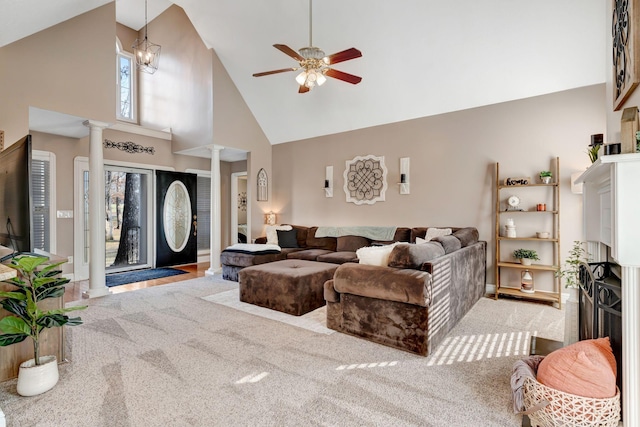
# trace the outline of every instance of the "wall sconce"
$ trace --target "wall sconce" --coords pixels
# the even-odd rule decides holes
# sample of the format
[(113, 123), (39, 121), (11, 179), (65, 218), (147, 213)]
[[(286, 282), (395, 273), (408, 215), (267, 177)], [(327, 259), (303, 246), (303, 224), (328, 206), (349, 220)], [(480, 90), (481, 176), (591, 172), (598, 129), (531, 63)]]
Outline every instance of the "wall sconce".
[(529, 270), (525, 270), (521, 272), (521, 292), (528, 293), (534, 293), (534, 282), (533, 278), (532, 273), (529, 272)]
[(326, 168), (324, 185), (325, 195), (328, 198), (333, 197), (333, 166), (327, 166)]
[(265, 214), (265, 224), (270, 225), (272, 226), (276, 224), (276, 215), (274, 212), (270, 211), (269, 213)]
[(410, 157), (406, 157), (404, 158), (400, 158), (400, 184), (399, 182), (400, 190), (400, 194), (405, 195), (410, 194), (409, 173)]

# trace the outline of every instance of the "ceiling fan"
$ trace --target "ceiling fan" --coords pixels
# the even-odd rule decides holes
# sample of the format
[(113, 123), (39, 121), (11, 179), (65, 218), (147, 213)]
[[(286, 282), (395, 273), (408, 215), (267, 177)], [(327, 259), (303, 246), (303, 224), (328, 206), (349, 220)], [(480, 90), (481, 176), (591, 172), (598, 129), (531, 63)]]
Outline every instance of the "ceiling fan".
[(253, 74), (254, 78), (273, 74), (301, 70), (303, 71), (295, 78), (297, 82), (300, 86), (298, 92), (303, 93), (309, 92), (314, 86), (321, 86), (326, 80), (326, 76), (347, 82), (353, 84), (358, 84), (363, 78), (334, 69), (328, 66), (341, 62), (357, 58), (363, 55), (358, 49), (352, 48), (329, 55), (325, 55), (324, 51), (316, 47), (313, 47), (312, 38), (312, 0), (309, 0), (309, 46), (301, 48), (298, 52), (283, 44), (274, 44), (273, 46), (299, 62), (299, 67), (294, 67), (262, 72)]

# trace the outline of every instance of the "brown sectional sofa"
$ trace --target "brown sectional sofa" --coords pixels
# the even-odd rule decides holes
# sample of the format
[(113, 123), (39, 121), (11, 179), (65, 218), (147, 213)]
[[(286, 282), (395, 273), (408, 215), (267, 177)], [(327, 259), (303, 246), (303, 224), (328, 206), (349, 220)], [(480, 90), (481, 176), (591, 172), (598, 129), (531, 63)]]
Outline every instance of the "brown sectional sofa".
[[(480, 240), (476, 228), (452, 228), (454, 234), (435, 238), (431, 242), (415, 245), (416, 237), (424, 238), (428, 227), (397, 228), (393, 241), (380, 242), (357, 236), (348, 236), (333, 238), (315, 238), (316, 227), (294, 226), (297, 248), (283, 248), (280, 253), (257, 255), (223, 251), (221, 258), (224, 278), (237, 281), (239, 273), (243, 268), (286, 259), (308, 262), (320, 262), (338, 265), (331, 279), (324, 282), (324, 298), (327, 304), (327, 327), (379, 343), (426, 356), (433, 350), (485, 292), (486, 276), (486, 242)], [(363, 265), (358, 263), (356, 252), (361, 247), (390, 244), (395, 242), (405, 242), (395, 246), (391, 252), (387, 266)], [(267, 274), (269, 269), (252, 268), (247, 271), (246, 278), (255, 276), (256, 272)], [(245, 289), (245, 299), (251, 302), (253, 295)], [(266, 243), (266, 238), (258, 238), (255, 243)]]

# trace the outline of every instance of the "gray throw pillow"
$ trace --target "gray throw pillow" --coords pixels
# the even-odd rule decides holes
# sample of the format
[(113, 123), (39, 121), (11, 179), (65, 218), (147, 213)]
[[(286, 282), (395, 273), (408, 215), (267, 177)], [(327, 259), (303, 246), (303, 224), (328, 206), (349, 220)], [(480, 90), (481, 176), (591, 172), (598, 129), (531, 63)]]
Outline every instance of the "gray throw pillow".
[(278, 241), (278, 245), (282, 248), (298, 248), (297, 236), (297, 232), (296, 228), (288, 231), (277, 230)]

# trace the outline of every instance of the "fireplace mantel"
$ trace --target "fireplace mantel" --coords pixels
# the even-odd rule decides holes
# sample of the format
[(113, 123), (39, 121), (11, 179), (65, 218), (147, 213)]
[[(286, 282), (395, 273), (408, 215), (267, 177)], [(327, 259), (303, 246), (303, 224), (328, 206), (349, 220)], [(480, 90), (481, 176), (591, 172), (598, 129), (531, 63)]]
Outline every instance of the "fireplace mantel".
[(606, 261), (605, 256), (599, 249), (604, 245), (609, 246), (612, 259), (621, 266), (622, 311), (622, 374), (623, 420), (625, 425), (640, 426), (640, 389), (640, 225), (638, 224), (640, 211), (640, 153), (602, 156), (575, 181), (583, 184), (584, 236), (588, 244), (588, 249), (596, 261)]

